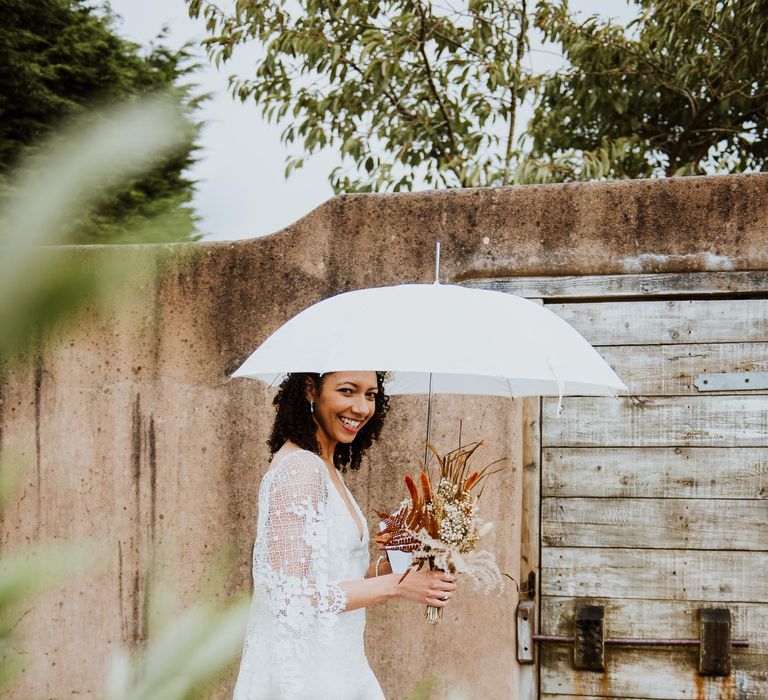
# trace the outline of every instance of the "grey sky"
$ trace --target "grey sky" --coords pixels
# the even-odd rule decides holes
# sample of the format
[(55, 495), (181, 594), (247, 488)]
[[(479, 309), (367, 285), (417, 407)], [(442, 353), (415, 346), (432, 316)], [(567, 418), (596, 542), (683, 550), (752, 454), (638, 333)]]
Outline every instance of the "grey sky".
[[(232, 73), (247, 75), (254, 63), (255, 51), (247, 48), (236, 52), (231, 62), (218, 70), (209, 64), (199, 43), (205, 36), (203, 24), (188, 17), (184, 0), (110, 0), (114, 11), (121, 16), (120, 34), (145, 46), (167, 25), (169, 32), (166, 43), (175, 48), (187, 41), (194, 41), (204, 67), (195, 76), (201, 92), (209, 92), (213, 95), (199, 114), (206, 124), (201, 137), (202, 151), (191, 175), (199, 181), (195, 204), (202, 219), (200, 226), (207, 240), (232, 240), (264, 235), (282, 229), (333, 195), (326, 176), (340, 160), (332, 150), (305, 160), (305, 167), (297, 171), (286, 181), (284, 177), (285, 158), (289, 153), (280, 142), (281, 126), (266, 124), (255, 105), (236, 102), (227, 92), (227, 76)], [(589, 14), (598, 13), (628, 20), (634, 13), (631, 4), (618, 0), (599, 2), (587, 0), (570, 0), (572, 9)], [(530, 59), (537, 70), (552, 69), (561, 64), (561, 59), (534, 44)], [(530, 115), (530, 109), (524, 108), (519, 115), (519, 123), (524, 125)], [(231, 0), (224, 0), (220, 6), (232, 5)]]

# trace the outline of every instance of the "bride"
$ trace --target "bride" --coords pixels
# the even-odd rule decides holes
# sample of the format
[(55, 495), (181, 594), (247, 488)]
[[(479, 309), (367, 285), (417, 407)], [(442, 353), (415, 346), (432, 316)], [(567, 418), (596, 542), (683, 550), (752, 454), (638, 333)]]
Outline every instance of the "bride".
[(366, 520), (342, 478), (341, 471), (359, 468), (364, 453), (379, 436), (389, 403), (383, 388), (383, 372), (346, 371), (322, 374), (296, 373), (287, 375), (275, 397), (276, 415), (269, 443), (274, 458), (260, 485), (258, 525), (253, 557), (254, 596), (233, 700), (372, 700), (385, 698), (364, 652), (365, 608), (396, 598), (442, 607), (447, 605), (456, 587), (456, 575), (435, 571), (411, 572), (400, 584), (383, 556), (373, 565), (369, 560)]

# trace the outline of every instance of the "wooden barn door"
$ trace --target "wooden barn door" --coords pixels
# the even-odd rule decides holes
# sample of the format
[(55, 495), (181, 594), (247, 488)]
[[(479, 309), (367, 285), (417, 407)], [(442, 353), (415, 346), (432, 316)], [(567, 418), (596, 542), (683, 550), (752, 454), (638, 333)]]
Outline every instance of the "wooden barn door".
[[(734, 638), (748, 639), (749, 648), (733, 650), (731, 674), (725, 677), (700, 676), (698, 647), (606, 646), (604, 672), (575, 670), (572, 644), (546, 642), (538, 644), (538, 697), (548, 700), (619, 698), (666, 700), (768, 700), (768, 373), (768, 299), (751, 292), (739, 298), (718, 291), (694, 296), (684, 288), (694, 283), (713, 286), (714, 275), (637, 276), (593, 284), (590, 300), (544, 300), (547, 307), (577, 328), (605, 357), (631, 389), (632, 398), (566, 398), (562, 416), (555, 416), (556, 400), (541, 401), (540, 447), (533, 438), (528, 451), (540, 450), (540, 552), (540, 573), (537, 590), (540, 635), (574, 635), (574, 618), (579, 604), (603, 605), (605, 638), (699, 638), (701, 608), (729, 608)], [(741, 274), (733, 286), (754, 284), (754, 279)], [(637, 290), (651, 288), (657, 296), (637, 296)], [(611, 283), (622, 288), (609, 300)]]

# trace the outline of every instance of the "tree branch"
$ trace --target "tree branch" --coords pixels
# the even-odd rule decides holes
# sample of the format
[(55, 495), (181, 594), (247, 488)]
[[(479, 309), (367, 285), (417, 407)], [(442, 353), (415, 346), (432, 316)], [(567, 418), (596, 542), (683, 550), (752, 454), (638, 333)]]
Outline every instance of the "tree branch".
[(510, 109), (508, 129), (502, 185), (509, 185), (511, 159), (512, 157), (512, 145), (515, 127), (518, 85), (521, 78), (521, 69), (526, 37), (528, 26), (526, 0), (522, 0), (519, 14), (520, 30), (517, 39), (515, 65), (512, 83), (510, 87)]
[[(427, 38), (426, 25), (426, 17), (421, 2), (417, 2), (417, 6), (421, 21), (421, 28), (419, 46), (419, 51), (422, 57), (430, 89), (444, 119), (451, 143), (452, 155), (456, 155), (457, 149), (456, 139), (447, 110), (439, 94), (435, 85), (431, 66), (425, 47)], [(456, 175), (460, 182), (464, 185), (459, 172), (452, 165), (451, 169)], [(444, 155), (447, 155), (442, 147), (440, 147)]]

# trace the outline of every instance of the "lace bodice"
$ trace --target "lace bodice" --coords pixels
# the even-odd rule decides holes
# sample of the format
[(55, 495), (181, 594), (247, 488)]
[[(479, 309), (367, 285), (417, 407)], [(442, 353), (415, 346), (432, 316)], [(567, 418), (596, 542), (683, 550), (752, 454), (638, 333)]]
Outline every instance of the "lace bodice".
[[(364, 699), (384, 698), (365, 658), (363, 642), (365, 614), (363, 609), (345, 612), (347, 600), (341, 583), (364, 578), (369, 564), (367, 528), (361, 541), (358, 526), (320, 457), (306, 450), (296, 450), (285, 455), (263, 478), (260, 489), (257, 533), (253, 555), (254, 597), (234, 700), (255, 700), (263, 698)], [(361, 523), (366, 522), (351, 494), (347, 492)]]

